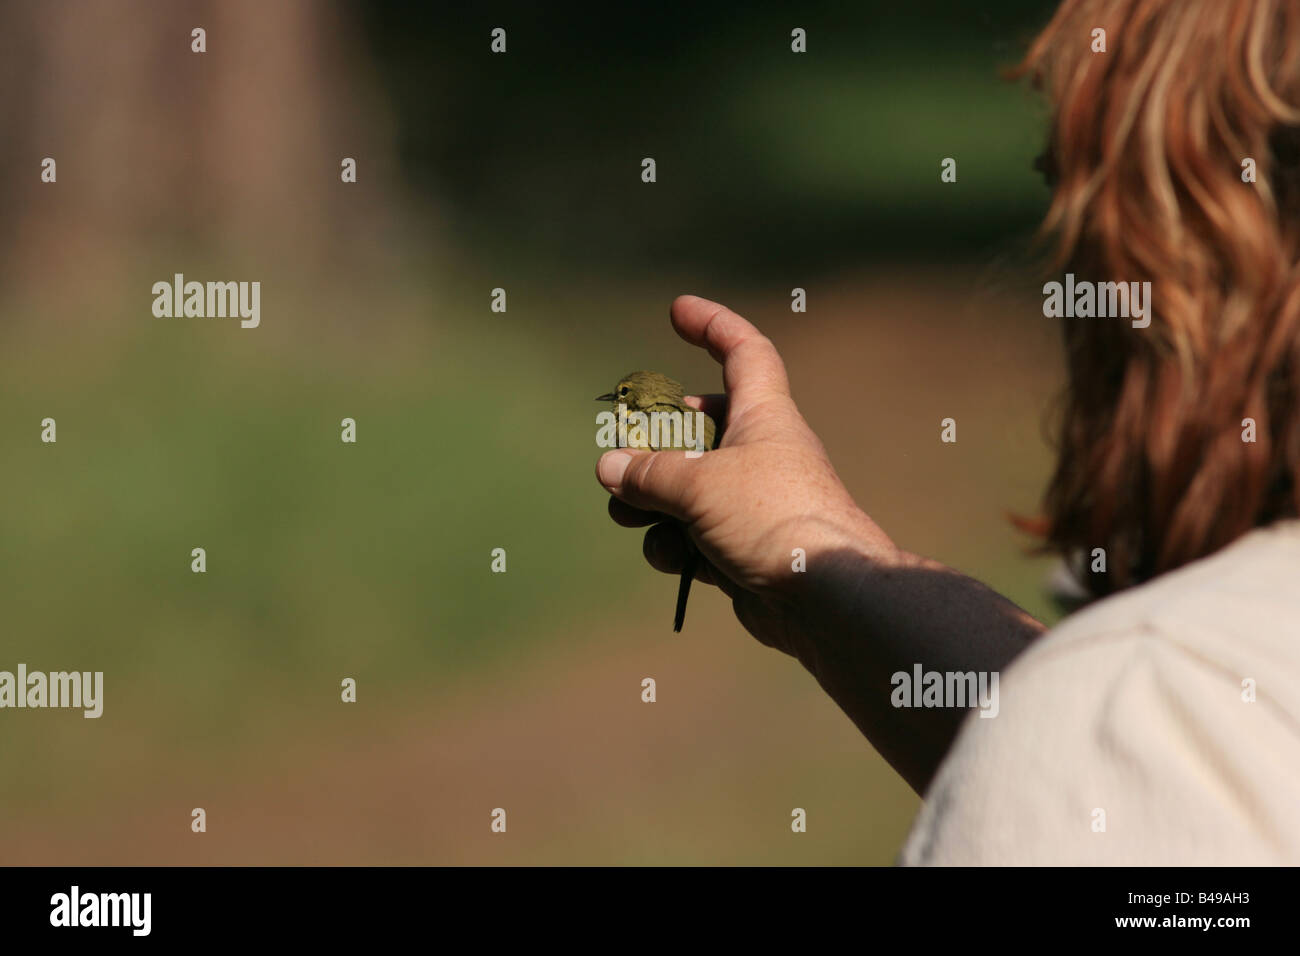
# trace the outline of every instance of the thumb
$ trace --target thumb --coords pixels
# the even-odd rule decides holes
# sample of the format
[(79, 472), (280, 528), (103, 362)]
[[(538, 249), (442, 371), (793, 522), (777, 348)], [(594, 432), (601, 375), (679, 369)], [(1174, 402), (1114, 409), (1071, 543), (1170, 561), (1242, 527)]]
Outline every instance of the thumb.
[(688, 459), (686, 453), (678, 451), (649, 452), (644, 450), (618, 449), (604, 453), (597, 465), (597, 479), (612, 494), (631, 505), (644, 510), (660, 512), (683, 521), (691, 520), (688, 510), (691, 489), (698, 467), (698, 460)]

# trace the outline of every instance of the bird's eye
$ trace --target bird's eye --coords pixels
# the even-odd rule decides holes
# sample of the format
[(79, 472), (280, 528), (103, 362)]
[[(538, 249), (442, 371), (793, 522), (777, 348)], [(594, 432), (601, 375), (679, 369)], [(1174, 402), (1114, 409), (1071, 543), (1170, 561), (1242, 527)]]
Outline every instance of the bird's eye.
[(622, 386), (619, 391), (619, 395), (626, 395), (628, 392), (628, 386)]

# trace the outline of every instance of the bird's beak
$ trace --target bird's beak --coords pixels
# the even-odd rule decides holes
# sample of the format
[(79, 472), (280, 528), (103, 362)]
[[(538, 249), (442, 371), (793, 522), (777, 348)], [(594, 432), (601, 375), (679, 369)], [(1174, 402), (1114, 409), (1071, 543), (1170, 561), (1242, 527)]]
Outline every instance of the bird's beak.
[(616, 396), (613, 392), (611, 392), (600, 396), (596, 397), (595, 401), (614, 401)]

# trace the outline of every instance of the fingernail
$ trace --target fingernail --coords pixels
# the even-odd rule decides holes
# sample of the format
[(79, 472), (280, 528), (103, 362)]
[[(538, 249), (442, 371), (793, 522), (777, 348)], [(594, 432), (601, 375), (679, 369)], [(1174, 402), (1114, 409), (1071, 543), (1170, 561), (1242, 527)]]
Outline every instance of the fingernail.
[(621, 451), (611, 451), (602, 456), (598, 464), (598, 476), (602, 484), (608, 488), (615, 488), (620, 485), (624, 474), (631, 459), (628, 453)]

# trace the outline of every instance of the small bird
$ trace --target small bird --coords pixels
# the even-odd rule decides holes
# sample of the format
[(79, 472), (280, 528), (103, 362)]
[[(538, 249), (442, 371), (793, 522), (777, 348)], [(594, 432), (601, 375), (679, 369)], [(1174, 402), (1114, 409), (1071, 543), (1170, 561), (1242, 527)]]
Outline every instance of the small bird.
[[(639, 371), (624, 376), (613, 391), (597, 397), (595, 401), (612, 401), (617, 412), (619, 404), (625, 406), (628, 414), (639, 412), (649, 417), (649, 426), (639, 422), (630, 422), (626, 434), (620, 430), (620, 444), (632, 447), (647, 447), (653, 450), (680, 449), (708, 451), (715, 447), (716, 425), (709, 416), (685, 404), (685, 391), (680, 383), (657, 372)], [(687, 554), (681, 575), (674, 619), (674, 632), (681, 632), (691, 584), (701, 555), (685, 534)], [(683, 426), (690, 415), (691, 441), (685, 442), (684, 427), (678, 427), (672, 413), (680, 413)], [(703, 423), (702, 441), (694, 428), (700, 419)], [(668, 418), (654, 419), (654, 413), (661, 413)]]

